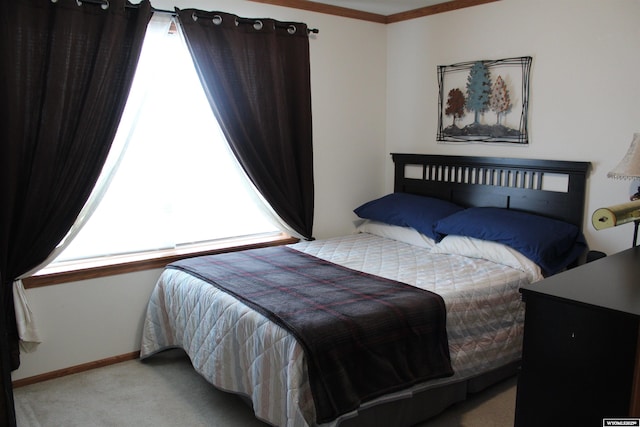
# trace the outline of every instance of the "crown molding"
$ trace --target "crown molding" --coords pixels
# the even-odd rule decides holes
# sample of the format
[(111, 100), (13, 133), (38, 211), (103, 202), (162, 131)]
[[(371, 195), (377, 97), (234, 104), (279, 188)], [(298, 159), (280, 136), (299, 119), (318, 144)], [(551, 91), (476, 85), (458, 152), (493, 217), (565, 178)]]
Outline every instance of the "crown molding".
[(384, 15), (361, 11), (353, 9), (320, 3), (307, 0), (248, 0), (254, 2), (263, 3), (333, 15), (373, 22), (386, 24), (399, 22), (417, 18), (446, 12), (497, 1), (500, 0), (453, 0), (438, 4), (417, 9), (390, 15)]
[(459, 9), (466, 8), (488, 3), (499, 1), (500, 0), (453, 0), (451, 1), (437, 4), (417, 9), (386, 16), (386, 24), (404, 21), (426, 16), (442, 13)]

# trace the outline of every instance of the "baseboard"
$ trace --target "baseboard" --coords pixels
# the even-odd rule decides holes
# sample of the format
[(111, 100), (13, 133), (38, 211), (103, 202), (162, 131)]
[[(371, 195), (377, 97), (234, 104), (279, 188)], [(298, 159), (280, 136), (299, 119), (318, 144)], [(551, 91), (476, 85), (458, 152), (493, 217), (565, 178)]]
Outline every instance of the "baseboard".
[(16, 380), (12, 382), (13, 388), (16, 388), (32, 384), (57, 378), (107, 366), (126, 361), (137, 359), (140, 355), (140, 351), (136, 351), (134, 352), (120, 355), (83, 364), (70, 367), (34, 376)]

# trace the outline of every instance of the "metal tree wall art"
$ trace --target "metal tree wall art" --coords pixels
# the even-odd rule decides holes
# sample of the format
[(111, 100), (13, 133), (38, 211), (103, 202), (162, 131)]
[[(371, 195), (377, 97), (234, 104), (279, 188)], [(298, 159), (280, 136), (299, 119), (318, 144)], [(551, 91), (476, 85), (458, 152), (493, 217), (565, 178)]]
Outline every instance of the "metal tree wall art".
[(445, 66), (438, 66), (439, 102), (438, 141), (528, 144), (527, 119), (529, 87), (529, 77), (532, 57), (519, 57), (497, 60), (474, 61)]

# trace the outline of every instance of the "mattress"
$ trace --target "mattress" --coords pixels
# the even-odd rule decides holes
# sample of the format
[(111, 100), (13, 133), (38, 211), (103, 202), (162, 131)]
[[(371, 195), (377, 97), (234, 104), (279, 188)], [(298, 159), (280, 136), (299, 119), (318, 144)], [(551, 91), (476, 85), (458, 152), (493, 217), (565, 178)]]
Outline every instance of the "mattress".
[[(162, 274), (151, 296), (144, 324), (141, 351), (142, 359), (169, 348), (183, 348), (189, 356), (196, 371), (218, 388), (245, 396), (252, 404), (256, 417), (276, 426), (315, 426), (315, 411), (307, 376), (304, 352), (291, 334), (234, 298), (211, 285), (179, 270), (167, 269)], [(473, 377), (511, 363), (520, 358), (524, 318), (524, 307), (517, 289), (537, 279), (526, 272), (487, 260), (450, 254), (432, 253), (430, 249), (367, 233), (359, 233), (330, 239), (303, 242), (290, 246), (295, 249), (344, 266), (405, 283), (437, 293), (443, 297), (447, 310), (447, 332), (454, 376), (417, 385), (409, 389), (379, 398), (362, 406), (371, 406), (379, 402), (402, 398), (421, 390)], [(348, 414), (325, 425), (336, 425), (343, 419), (356, 414)]]

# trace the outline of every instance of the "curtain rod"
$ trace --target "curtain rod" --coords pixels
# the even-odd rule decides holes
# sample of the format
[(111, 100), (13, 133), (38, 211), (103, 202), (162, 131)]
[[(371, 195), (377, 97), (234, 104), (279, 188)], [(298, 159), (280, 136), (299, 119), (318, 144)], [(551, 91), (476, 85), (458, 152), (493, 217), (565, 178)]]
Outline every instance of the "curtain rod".
[[(76, 0), (79, 6), (83, 4), (81, 3), (86, 3), (100, 5), (103, 9), (107, 9), (109, 6), (109, 0)], [(176, 12), (168, 10), (161, 9), (157, 9), (152, 6), (150, 10), (154, 13), (158, 13), (169, 14), (173, 16), (177, 16)], [(256, 21), (250, 18), (239, 18), (240, 22), (247, 23), (251, 23)], [(307, 31), (308, 34), (312, 33), (314, 34), (318, 34), (320, 30), (313, 28), (308, 28)], [(125, 6), (127, 8), (138, 8), (140, 4), (133, 4), (128, 2)], [(57, 0), (52, 0), (50, 1), (54, 2)]]

